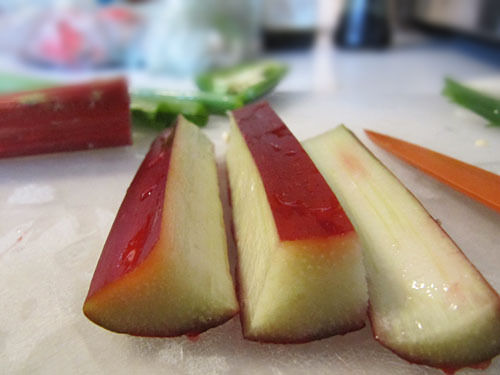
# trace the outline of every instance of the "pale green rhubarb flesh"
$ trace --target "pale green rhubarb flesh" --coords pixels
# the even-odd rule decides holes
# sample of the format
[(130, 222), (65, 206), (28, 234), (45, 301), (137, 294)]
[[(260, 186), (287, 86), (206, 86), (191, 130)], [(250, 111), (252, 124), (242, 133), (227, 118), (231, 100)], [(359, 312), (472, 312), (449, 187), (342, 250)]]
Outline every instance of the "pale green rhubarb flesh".
[(122, 204), (105, 245), (95, 272), (83, 310), (88, 318), (105, 328), (117, 332), (143, 336), (175, 336), (185, 334), (196, 334), (226, 321), (237, 313), (238, 306), (229, 267), (226, 237), (215, 162), (212, 144), (197, 127), (180, 117), (172, 135), (160, 135), (155, 141), (135, 177)]
[[(355, 232), (330, 189), (298, 142), (266, 103), (258, 103), (233, 113), (227, 159), (233, 214), (233, 220), (238, 250), (238, 263), (237, 270), (243, 332), (245, 338), (256, 341), (282, 343), (304, 342), (358, 329), (364, 326), (367, 306), (367, 290), (359, 243)], [(311, 227), (301, 226), (301, 220), (308, 216), (308, 207), (316, 214), (324, 213), (324, 227), (329, 229), (322, 234), (310, 234), (316, 225), (313, 220)], [(333, 206), (316, 206), (314, 195), (307, 191), (312, 187), (302, 182), (300, 178), (317, 181), (325, 187), (315, 192), (321, 196), (325, 191), (326, 199), (316, 197), (324, 202), (331, 199)], [(297, 169), (303, 172), (309, 164), (317, 175), (288, 176), (283, 171)], [(291, 227), (300, 226), (301, 232), (283, 229), (287, 224)], [(301, 194), (294, 189), (295, 183), (305, 192)], [(290, 166), (286, 166), (278, 160), (289, 159)], [(276, 158), (266, 157), (267, 152), (275, 152)], [(238, 126), (237, 121), (251, 121), (246, 125)], [(254, 158), (262, 156), (260, 167)], [(278, 191), (277, 186), (291, 188)], [(290, 137), (288, 142), (281, 142), (285, 137)], [(298, 199), (296, 194), (302, 195), (304, 200)], [(332, 227), (339, 225), (337, 233)]]
[(398, 180), (393, 174), (364, 147), (352, 133), (342, 125), (333, 130), (303, 143), (304, 147), (336, 194), (360, 237), (364, 252), (363, 256), (367, 273), (370, 304), (369, 315), (375, 338), (385, 346), (409, 361), (449, 370), (476, 365), (489, 360), (500, 352), (500, 297), (461, 251), (418, 201)]

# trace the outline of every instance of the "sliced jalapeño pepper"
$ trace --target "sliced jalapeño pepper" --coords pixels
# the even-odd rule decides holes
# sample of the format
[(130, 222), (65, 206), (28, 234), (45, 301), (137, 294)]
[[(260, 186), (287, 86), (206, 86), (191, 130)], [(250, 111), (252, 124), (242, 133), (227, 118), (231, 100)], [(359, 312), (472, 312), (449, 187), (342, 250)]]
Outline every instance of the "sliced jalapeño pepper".
[(180, 102), (195, 102), (205, 106), (209, 113), (214, 114), (225, 114), (227, 111), (236, 109), (243, 106), (242, 100), (238, 97), (234, 95), (223, 94), (208, 92), (188, 92), (151, 89), (141, 89), (139, 90), (134, 90), (131, 94), (133, 100), (152, 100), (158, 102), (166, 101), (167, 102), (173, 101)]
[(287, 72), (288, 69), (286, 65), (276, 61), (264, 60), (250, 63), (230, 68), (203, 73), (196, 78), (196, 83), (201, 90), (219, 94), (234, 95), (241, 99), (244, 104), (251, 102), (263, 96), (273, 90), (278, 84)]
[(135, 124), (161, 129), (172, 125), (179, 114), (181, 114), (188, 120), (199, 126), (205, 126), (208, 121), (209, 113), (206, 107), (202, 104), (198, 102), (178, 99), (174, 98), (142, 98), (132, 97), (131, 106), (132, 118)]

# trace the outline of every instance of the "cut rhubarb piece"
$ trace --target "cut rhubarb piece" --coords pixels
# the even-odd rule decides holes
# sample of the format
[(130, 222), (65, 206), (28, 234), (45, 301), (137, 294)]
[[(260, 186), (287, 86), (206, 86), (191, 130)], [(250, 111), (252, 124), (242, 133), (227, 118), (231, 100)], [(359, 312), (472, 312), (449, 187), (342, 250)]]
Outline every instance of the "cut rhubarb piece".
[(409, 361), (449, 370), (475, 365), (492, 358), (500, 352), (500, 300), (498, 295), (450, 238), (417, 200), (397, 179), (394, 175), (365, 148), (349, 130), (342, 126), (305, 142), (304, 147), (339, 198), (362, 241), (365, 265), (367, 270), (370, 305), (369, 314), (375, 338), (385, 346)]
[(238, 279), (243, 333), (247, 339), (266, 342), (287, 343), (304, 342), (358, 329), (364, 326), (367, 306), (367, 290), (358, 239), (351, 224), (328, 185), (296, 139), (267, 103), (262, 102), (233, 111), (227, 159), (235, 232), (238, 250)]
[(143, 336), (175, 336), (185, 334), (194, 335), (225, 322), (237, 313), (238, 307), (228, 263), (226, 237), (219, 191), (216, 166), (212, 144), (195, 125), (180, 117), (174, 131), (168, 136), (164, 134), (159, 136), (152, 145), (129, 188), (112, 227), (98, 263), (83, 310), (88, 318), (105, 328), (117, 332)]
[(9, 157), (34, 154), (88, 149), (126, 145), (131, 144), (129, 101), (126, 81), (122, 78), (104, 81), (98, 81), (87, 83), (5, 95), (0, 96), (0, 157)]

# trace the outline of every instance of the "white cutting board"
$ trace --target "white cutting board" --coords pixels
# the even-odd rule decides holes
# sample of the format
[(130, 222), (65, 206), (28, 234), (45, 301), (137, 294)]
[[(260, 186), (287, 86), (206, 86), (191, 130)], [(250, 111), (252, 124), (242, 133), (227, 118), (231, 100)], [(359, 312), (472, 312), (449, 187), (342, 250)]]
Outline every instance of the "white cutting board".
[[(195, 343), (183, 337), (170, 339), (138, 338), (109, 332), (86, 320), (81, 310), (90, 280), (108, 232), (125, 192), (153, 137), (153, 133), (135, 131), (134, 146), (129, 147), (8, 159), (0, 161), (0, 373), (5, 374), (221, 374), (436, 374), (441, 372), (427, 367), (409, 364), (375, 342), (368, 327), (358, 332), (300, 345), (261, 344), (242, 340), (238, 318), (205, 333)], [(486, 127), (484, 120), (450, 104), (440, 96), (392, 96), (276, 94), (269, 101), (301, 141), (325, 131), (342, 122), (352, 129), (365, 143), (415, 194), (450, 234), (496, 290), (500, 292), (500, 215), (420, 173), (370, 143), (361, 131), (365, 127), (414, 142), (500, 174), (500, 128)], [(224, 117), (213, 117), (205, 131), (214, 141), (219, 157), (224, 153), (224, 135), (229, 125)], [(458, 374), (500, 374), (500, 358), (496, 358), (487, 371), (463, 370)]]

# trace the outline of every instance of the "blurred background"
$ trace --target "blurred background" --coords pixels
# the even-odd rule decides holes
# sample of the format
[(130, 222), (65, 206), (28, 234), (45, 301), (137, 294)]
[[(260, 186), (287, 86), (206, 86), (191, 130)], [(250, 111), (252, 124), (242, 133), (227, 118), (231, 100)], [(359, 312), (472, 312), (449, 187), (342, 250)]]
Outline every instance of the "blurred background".
[(462, 80), (487, 78), (500, 73), (500, 1), (496, 0), (190, 0), (37, 0), (0, 0), (0, 74), (17, 74), (67, 82), (124, 73), (134, 87), (193, 88), (193, 76), (206, 70), (233, 65), (258, 58), (272, 58), (285, 62), (290, 67), (289, 74), (277, 89), (288, 91), (330, 91), (341, 90), (434, 92), (442, 86), (442, 77), (450, 75)]

